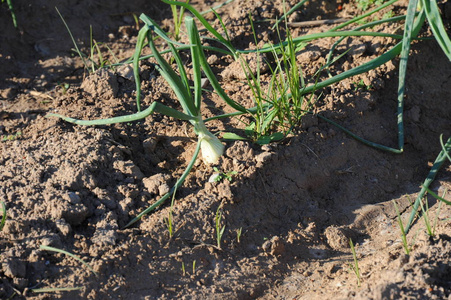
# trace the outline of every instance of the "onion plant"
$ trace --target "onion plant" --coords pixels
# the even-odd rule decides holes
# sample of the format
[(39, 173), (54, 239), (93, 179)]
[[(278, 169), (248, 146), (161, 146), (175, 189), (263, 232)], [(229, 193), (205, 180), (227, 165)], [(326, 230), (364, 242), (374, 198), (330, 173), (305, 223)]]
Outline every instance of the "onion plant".
[[(163, 203), (182, 183), (193, 166), (198, 154), (201, 149), (204, 162), (208, 164), (216, 164), (223, 153), (224, 146), (215, 135), (208, 131), (201, 116), (202, 93), (201, 80), (201, 70), (205, 74), (216, 91), (229, 105), (244, 113), (246, 109), (229, 98), (223, 91), (208, 64), (202, 48), (199, 33), (193, 18), (189, 17), (184, 18), (189, 37), (192, 62), (192, 77), (193, 87), (191, 87), (187, 71), (184, 66), (178, 50), (175, 46), (180, 44), (169, 38), (159, 26), (151, 19), (143, 14), (140, 18), (146, 24), (139, 32), (134, 58), (135, 78), (137, 85), (137, 98), (138, 110), (140, 110), (140, 98), (139, 61), (142, 50), (147, 40), (149, 46), (157, 63), (156, 68), (175, 93), (183, 111), (166, 106), (158, 102), (154, 102), (146, 109), (130, 115), (97, 120), (80, 120), (54, 113), (50, 113), (46, 117), (58, 117), (68, 122), (80, 125), (103, 125), (140, 120), (156, 112), (178, 119), (187, 121), (191, 123), (198, 138), (198, 145), (192, 159), (184, 173), (171, 190), (158, 201), (144, 211), (126, 225), (128, 226), (137, 221), (144, 215)], [(173, 70), (171, 66), (162, 56), (156, 47), (154, 40), (155, 33), (167, 42), (177, 66), (179, 75)]]
[[(350, 77), (370, 71), (399, 56), (400, 60), (397, 117), (398, 147), (391, 147), (372, 142), (360, 137), (333, 121), (318, 115), (318, 117), (338, 127), (351, 136), (365, 144), (379, 149), (396, 153), (403, 153), (404, 143), (403, 106), (407, 64), (411, 40), (416, 38), (427, 19), (435, 38), (447, 56), (451, 61), (451, 41), (447, 34), (440, 16), (436, 0), (409, 0), (407, 15), (369, 23), (352, 30), (340, 31), (345, 27), (353, 24), (398, 1), (391, 0), (371, 11), (342, 24), (326, 32), (294, 37), (289, 36), (287, 40), (275, 45), (268, 44), (256, 50), (240, 50), (233, 47), (224, 24), (220, 19), (221, 25), (226, 33), (225, 37), (212, 27), (204, 17), (186, 1), (184, 2), (167, 0), (161, 0), (167, 4), (189, 10), (213, 37), (208, 39), (213, 39), (225, 47), (202, 46), (201, 39), (193, 18), (187, 17), (185, 22), (190, 44), (186, 45), (172, 40), (159, 28), (157, 24), (145, 15), (140, 16), (145, 25), (140, 31), (133, 60), (137, 91), (137, 113), (131, 115), (91, 121), (79, 120), (57, 114), (48, 114), (79, 125), (99, 125), (135, 121), (157, 112), (190, 122), (198, 136), (198, 146), (191, 162), (170, 193), (181, 184), (193, 165), (201, 147), (205, 163), (216, 163), (225, 148), (216, 137), (206, 129), (205, 121), (244, 114), (251, 114), (254, 119), (266, 120), (277, 117), (267, 113), (275, 106), (273, 102), (260, 107), (245, 108), (228, 97), (215, 77), (206, 60), (204, 49), (215, 51), (239, 59), (241, 54), (260, 52), (261, 53), (272, 53), (281, 57), (278, 61), (281, 71), (283, 63), (294, 72), (286, 75), (297, 80), (294, 76), (298, 76), (300, 72), (291, 65), (295, 60), (289, 50), (293, 48), (297, 49), (300, 44), (317, 39), (329, 37), (342, 37), (363, 36), (374, 36), (389, 37), (402, 40), (380, 56), (352, 69), (343, 72), (321, 81), (305, 84), (302, 79), (288, 83), (289, 92), (280, 84), (278, 88), (283, 94), (286, 103), (295, 96), (298, 100), (306, 95)], [(183, 112), (154, 101), (147, 109), (141, 111), (139, 69), (139, 61), (153, 56), (157, 63), (156, 68), (174, 91), (182, 107)], [(203, 119), (201, 115), (201, 70), (205, 75), (217, 94), (229, 105), (237, 111), (235, 112)], [(398, 35), (379, 32), (364, 31), (368, 26), (389, 22), (398, 21), (405, 18), (404, 35)], [(178, 51), (190, 50), (192, 62), (192, 88)], [(154, 33), (167, 42), (169, 49), (159, 52), (153, 41)], [(180, 74), (176, 73), (168, 62), (163, 59), (162, 53), (171, 52)], [(137, 217), (130, 224), (159, 205), (170, 196), (167, 194)], [(146, 41), (153, 52), (150, 56), (140, 56)], [(335, 61), (330, 55), (326, 67)], [(290, 106), (296, 106), (300, 104), (291, 102)], [(418, 199), (414, 209), (418, 209)], [(303, 108), (293, 107), (296, 111)], [(406, 229), (411, 225), (412, 217)], [(272, 84), (277, 87), (277, 81)], [(437, 164), (438, 169), (442, 164)]]
[[(398, 99), (397, 111), (398, 147), (392, 147), (372, 142), (356, 135), (342, 126), (319, 115), (317, 116), (342, 130), (354, 138), (369, 146), (394, 153), (402, 153), (404, 148), (404, 133), (403, 114), (406, 73), (410, 44), (416, 37), (427, 20), (436, 40), (447, 57), (451, 60), (451, 41), (442, 22), (436, 0), (410, 0), (408, 6), (406, 15), (372, 22), (351, 30), (341, 30), (346, 27), (352, 25), (397, 2), (399, 0), (391, 0), (362, 15), (356, 17), (325, 32), (306, 35), (292, 38), (291, 42), (297, 45), (301, 43), (328, 37), (338, 37), (342, 38), (331, 48), (332, 52), (338, 43), (342, 41), (344, 37), (361, 36), (374, 36), (389, 37), (402, 40), (389, 50), (378, 57), (356, 67), (321, 81), (312, 83), (308, 87), (300, 86), (299, 96), (305, 95), (346, 79), (372, 70), (399, 56), (400, 56)], [(263, 54), (276, 51), (280, 55), (290, 40), (274, 45), (269, 44), (256, 50), (243, 50), (235, 49), (229, 40), (225, 38), (215, 29), (189, 4), (175, 1), (163, 0), (167, 4), (183, 6), (196, 16), (209, 32), (221, 43), (227, 48), (229, 54), (239, 60), (239, 53), (254, 53), (258, 51)], [(362, 31), (365, 29), (382, 23), (399, 21), (405, 19), (404, 31), (403, 35), (390, 34), (381, 32)], [(256, 113), (266, 113), (267, 111), (254, 108), (246, 111)], [(244, 113), (242, 111), (222, 116), (217, 116), (214, 118), (227, 117)], [(210, 48), (212, 50), (224, 53), (224, 49)], [(291, 10), (283, 16), (285, 17), (294, 10)], [(302, 5), (306, 1), (301, 1), (298, 5)], [(327, 63), (331, 62), (331, 53)], [(285, 97), (291, 97), (288, 93)]]

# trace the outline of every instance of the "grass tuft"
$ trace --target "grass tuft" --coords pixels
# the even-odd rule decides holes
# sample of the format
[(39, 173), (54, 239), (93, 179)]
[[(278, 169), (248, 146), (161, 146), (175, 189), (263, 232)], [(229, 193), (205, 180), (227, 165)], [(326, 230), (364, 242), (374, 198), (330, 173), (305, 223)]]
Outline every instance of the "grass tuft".
[(356, 251), (351, 238), (349, 241), (350, 248), (351, 246), (351, 250), (353, 257), (354, 263), (350, 265), (351, 270), (353, 271), (357, 279), (357, 286), (360, 287), (361, 285), (361, 275), (358, 261)]
[(221, 246), (221, 242), (225, 229), (226, 225), (222, 226), (221, 223), (223, 215), (222, 214), (222, 204), (221, 204), (216, 211), (215, 216), (215, 225), (216, 237), (217, 247), (220, 251), (222, 249)]

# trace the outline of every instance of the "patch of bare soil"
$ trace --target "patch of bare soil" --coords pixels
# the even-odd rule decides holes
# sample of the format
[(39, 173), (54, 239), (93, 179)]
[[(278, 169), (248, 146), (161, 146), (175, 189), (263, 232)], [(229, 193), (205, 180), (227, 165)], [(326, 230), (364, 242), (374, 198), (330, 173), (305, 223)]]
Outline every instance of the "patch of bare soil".
[[(218, 168), (224, 172), (237, 172), (232, 181), (208, 182), (214, 170), (199, 159), (177, 196), (173, 208), (167, 204), (129, 228), (123, 227), (135, 216), (166, 193), (183, 172), (195, 149), (196, 137), (189, 124), (156, 114), (138, 122), (84, 128), (43, 116), (48, 112), (56, 112), (78, 118), (91, 119), (130, 114), (136, 111), (133, 77), (127, 67), (97, 71), (87, 77), (80, 59), (69, 50), (74, 46), (53, 6), (59, 9), (84, 51), (89, 50), (89, 24), (93, 29), (95, 40), (108, 46), (119, 60), (132, 56), (137, 32), (133, 14), (147, 13), (169, 31), (172, 25), (170, 7), (159, 2), (143, 1), (101, 3), (89, 1), (26, 1), (14, 0), (19, 29), (14, 29), (5, 5), (0, 5), (0, 98), (0, 134), (5, 137), (21, 133), (13, 141), (0, 142), (0, 201), (5, 201), (8, 218), (0, 236), (0, 298), (5, 299), (320, 299), (444, 299), (451, 295), (450, 235), (450, 208), (429, 199), (431, 220), (437, 220), (433, 239), (426, 236), (423, 218), (417, 221), (407, 237), (412, 250), (409, 256), (405, 254), (392, 200), (396, 200), (405, 223), (410, 212), (409, 208), (440, 149), (439, 135), (451, 136), (451, 70), (449, 62), (432, 39), (414, 43), (408, 70), (405, 123), (406, 141), (404, 153), (399, 155), (383, 152), (363, 145), (329, 124), (313, 116), (306, 116), (301, 127), (283, 142), (262, 146), (242, 141), (226, 143), (226, 152)], [(384, 145), (397, 146), (396, 123), (397, 60), (366, 74), (345, 80), (324, 90), (314, 107), (316, 111), (362, 136)], [(283, 1), (252, 1), (236, 0), (217, 10), (223, 17), (233, 44), (242, 49), (255, 47), (247, 15), (251, 12), (259, 40), (278, 42), (277, 35), (264, 20), (275, 19), (283, 14)], [(337, 54), (351, 49), (330, 71), (336, 73), (352, 68), (381, 54), (394, 44), (393, 39), (358, 37), (347, 39), (337, 50)], [(233, 59), (210, 52), (209, 60), (229, 95), (244, 105), (251, 105), (250, 91), (233, 67)], [(339, 11), (336, 2), (312, 2), (293, 15), (291, 21), (349, 18), (361, 13), (352, 0)], [(145, 107), (155, 100), (177, 108), (175, 97), (150, 63), (144, 62), (141, 70)], [(326, 39), (311, 44), (297, 54), (299, 64), (308, 77), (322, 65), (334, 39)], [(432, 189), (441, 194), (450, 187), (451, 170), (448, 162), (439, 173)], [(216, 95), (205, 96), (204, 116), (211, 116), (226, 109)], [(38, 249), (41, 244), (66, 250), (84, 259), (98, 275), (68, 256)], [(243, 127), (239, 119), (208, 123), (213, 132)], [(355, 242), (362, 283), (360, 288), (350, 266), (353, 262), (348, 240)], [(220, 205), (225, 229), (219, 249), (216, 239), (215, 215)], [(293, 28), (292, 36), (327, 30), (331, 24), (318, 27)], [(82, 287), (75, 291), (35, 293), (30, 289)], [(215, 1), (191, 1), (201, 12), (215, 5)], [(170, 238), (165, 220), (172, 211), (175, 234)], [(396, 24), (375, 28), (387, 32), (400, 32)], [(205, 16), (219, 30), (219, 21), (210, 13)], [(404, 12), (404, 1), (393, 9), (397, 13)]]

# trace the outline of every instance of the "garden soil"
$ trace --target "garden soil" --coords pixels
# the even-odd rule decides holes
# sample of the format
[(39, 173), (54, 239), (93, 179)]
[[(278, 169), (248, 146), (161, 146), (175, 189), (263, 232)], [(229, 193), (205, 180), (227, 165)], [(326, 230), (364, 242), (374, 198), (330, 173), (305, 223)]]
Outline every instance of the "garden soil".
[[(83, 127), (45, 116), (50, 111), (81, 119), (95, 119), (136, 113), (135, 86), (131, 65), (86, 70), (55, 7), (60, 11), (81, 51), (91, 58), (90, 31), (108, 65), (132, 57), (138, 30), (135, 17), (144, 12), (169, 32), (174, 32), (170, 7), (158, 1), (34, 1), (12, 0), (19, 28), (14, 27), (6, 3), (0, 4), (0, 136), (0, 201), (5, 202), (7, 219), (0, 236), (0, 299), (449, 299), (451, 292), (451, 208), (428, 198), (429, 214), (435, 236), (427, 236), (424, 218), (418, 218), (407, 236), (410, 255), (405, 254), (393, 199), (397, 204), (405, 225), (418, 192), (441, 148), (439, 135), (451, 136), (451, 65), (433, 38), (413, 42), (407, 73), (405, 107), (405, 142), (403, 154), (395, 154), (368, 147), (315, 115), (305, 115), (301, 125), (280, 142), (262, 145), (247, 141), (227, 141), (225, 153), (216, 168), (231, 178), (210, 182), (216, 170), (198, 159), (182, 187), (178, 189), (171, 208), (170, 201), (128, 228), (124, 225), (165, 194), (185, 170), (196, 148), (196, 137), (190, 124), (157, 113), (140, 121), (105, 126)], [(396, 123), (398, 62), (397, 58), (368, 73), (350, 78), (314, 93), (314, 112), (339, 124), (366, 139), (396, 148), (398, 144)], [(278, 33), (270, 28), (284, 13), (283, 1), (236, 0), (215, 10), (223, 19), (233, 45), (240, 49), (256, 49), (248, 15), (253, 18), (257, 41), (277, 43), (286, 32), (284, 24)], [(329, 30), (334, 25), (294, 26), (296, 22), (354, 17), (362, 13), (354, 1), (312, 1), (289, 16), (292, 37)], [(345, 39), (336, 49), (335, 55), (344, 54), (329, 70), (333, 76), (381, 55), (397, 42), (389, 38), (357, 37)], [(208, 60), (229, 97), (247, 107), (252, 107), (252, 94), (239, 66), (230, 56), (209, 52)], [(143, 108), (156, 101), (181, 110), (173, 93), (155, 69), (152, 60), (141, 61)], [(298, 64), (311, 84), (336, 39), (329, 38), (313, 42), (296, 52)], [(208, 122), (207, 126), (214, 134), (229, 131), (242, 135), (246, 123), (252, 119), (246, 116)], [(215, 93), (204, 92), (203, 117), (209, 117), (232, 111)], [(431, 188), (449, 200), (451, 168), (446, 161)], [(373, 30), (402, 34), (402, 24), (377, 25)], [(192, 0), (194, 7), (203, 12), (222, 2)], [(450, 28), (451, 9), (443, 0), (440, 4), (446, 28)], [(65, 250), (84, 260), (91, 270), (71, 256), (40, 248), (44, 246)], [(361, 283), (353, 270), (354, 262), (348, 239), (354, 242)], [(221, 24), (211, 11), (204, 17), (222, 33)], [(390, 10), (396, 14), (404, 14), (407, 1), (400, 1)], [(271, 78), (267, 68), (260, 64), (264, 89)], [(218, 214), (223, 235), (218, 246), (215, 218)], [(173, 237), (169, 235), (167, 219), (172, 215)], [(432, 37), (426, 26), (420, 35)], [(375, 15), (379, 18), (391, 11), (387, 9)], [(286, 1), (287, 10), (298, 1)], [(318, 81), (329, 75), (322, 71)], [(76, 290), (46, 291), (46, 289), (72, 289)], [(190, 66), (188, 54), (183, 59)]]

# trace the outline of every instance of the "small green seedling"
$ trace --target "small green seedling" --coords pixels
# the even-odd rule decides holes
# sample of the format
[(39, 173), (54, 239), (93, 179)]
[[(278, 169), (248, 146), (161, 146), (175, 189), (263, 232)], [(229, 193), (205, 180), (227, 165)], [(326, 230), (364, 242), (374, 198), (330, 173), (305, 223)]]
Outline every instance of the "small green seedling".
[(356, 91), (360, 89), (362, 89), (368, 91), (372, 89), (372, 85), (366, 85), (363, 80), (362, 78), (359, 82), (354, 82), (354, 84), (355, 86), (354, 91)]
[(368, 8), (369, 8), (373, 5), (379, 6), (383, 4), (385, 0), (358, 0), (357, 3), (357, 7), (364, 11), (368, 10)]
[(357, 284), (359, 288), (361, 285), (361, 276), (358, 261), (354, 245), (352, 241), (352, 239), (350, 239), (349, 242), (350, 248), (351, 246), (351, 251), (353, 256), (354, 264), (350, 264), (350, 268), (354, 273), (355, 274), (357, 279)]
[(427, 232), (430, 237), (434, 237), (435, 235), (435, 231), (441, 209), (442, 203), (449, 204), (449, 202), (445, 200), (444, 199), (448, 191), (446, 188), (441, 197), (436, 194), (429, 189), (427, 189), (428, 193), (430, 194), (439, 201), (439, 205), (436, 212), (433, 224), (431, 226), (428, 214), (428, 210), (427, 201), (426, 202), (426, 210), (424, 210), (422, 203), (420, 203), (423, 214), (424, 222), (425, 220), (426, 228)]
[(221, 226), (222, 214), (222, 205), (220, 205), (217, 210), (215, 216), (215, 223), (216, 235), (217, 247), (220, 251), (221, 249), (221, 242), (225, 229), (225, 225), (223, 226)]
[(0, 202), (2, 214), (2, 218), (0, 222), (0, 231), (2, 230), (5, 224), (6, 220), (6, 206), (4, 202), (2, 201)]
[(225, 179), (229, 181), (232, 181), (232, 176), (233, 176), (239, 173), (236, 171), (222, 172), (216, 167), (213, 168), (216, 173), (213, 175), (211, 180), (215, 182), (219, 182)]
[[(422, 214), (425, 224), (427, 233), (431, 238), (435, 236), (435, 230), (439, 213), (441, 209), (442, 201), (439, 201), (439, 206), (436, 212), (436, 214), (433, 222), (431, 225), (431, 221), (429, 217), (429, 206), (427, 198), (425, 196), (424, 201), (424, 205), (422, 200), (420, 203), (420, 207), (421, 207)], [(442, 197), (444, 197), (444, 193)]]
[[(181, 270), (182, 268), (182, 274), (184, 277), (188, 273), (186, 267), (189, 265), (185, 265), (184, 261), (182, 261)], [(196, 271), (196, 261), (195, 259), (192, 263), (192, 275), (195, 275)]]
[[(181, 6), (178, 10), (178, 5), (174, 4), (170, 4), (173, 17), (174, 27), (174, 31), (173, 36), (176, 41), (180, 41), (180, 30), (182, 26), (182, 23), (185, 11), (185, 7)], [(189, 4), (190, 0), (187, 0), (183, 3)]]
[(9, 141), (13, 141), (19, 138), (22, 134), (21, 130), (20, 132), (19, 130), (17, 133), (9, 135), (0, 135), (0, 141), (3, 142)]
[(171, 204), (170, 209), (168, 213), (168, 217), (164, 219), (165, 222), (168, 230), (169, 236), (169, 237), (171, 240), (175, 232), (174, 230), (173, 217), (173, 210), (175, 197), (176, 191), (176, 189), (173, 194)]
[(242, 227), (240, 227), (240, 228), (236, 230), (237, 236), (237, 241), (239, 244), (241, 239), (242, 233)]
[(393, 200), (394, 207), (397, 214), (397, 218), (398, 224), (400, 228), (402, 236), (401, 236), (403, 244), (404, 252), (405, 250), (406, 255), (410, 255), (411, 247), (412, 246), (409, 246), (407, 239), (407, 237), (404, 225), (401, 219), (401, 217), (396, 201)]
[(92, 26), (90, 29), (90, 54), (86, 54), (81, 51), (68, 25), (65, 21), (63, 17), (57, 8), (56, 9), (70, 36), (75, 49), (71, 49), (82, 59), (85, 69), (93, 73), (97, 70), (101, 68), (107, 67), (112, 67), (113, 65), (110, 61), (103, 56), (100, 46), (104, 45), (108, 50), (110, 54), (114, 59), (116, 61), (116, 65), (119, 64), (119, 61), (114, 54), (114, 52), (106, 45), (102, 43), (96, 42), (93, 38)]
[(196, 271), (196, 260), (194, 260), (192, 264), (192, 274), (195, 275)]
[[(90, 27), (90, 55), (91, 56), (87, 57), (91, 64), (91, 72), (93, 73), (97, 70), (106, 67), (113, 67), (113, 64), (106, 58), (104, 56), (100, 47), (102, 46), (106, 47), (111, 56), (115, 61), (115, 65), (119, 65), (119, 61), (116, 57), (114, 53), (106, 44), (97, 42), (93, 37), (92, 27)], [(97, 54), (97, 60), (96, 57), (96, 52)], [(84, 54), (82, 53), (82, 55), (86, 55)]]

